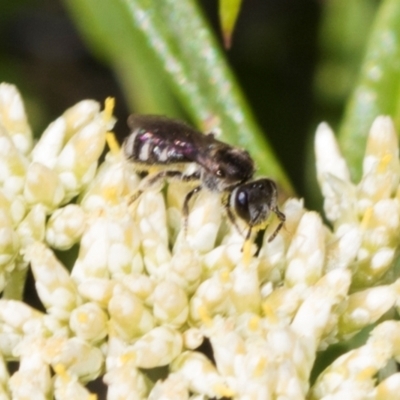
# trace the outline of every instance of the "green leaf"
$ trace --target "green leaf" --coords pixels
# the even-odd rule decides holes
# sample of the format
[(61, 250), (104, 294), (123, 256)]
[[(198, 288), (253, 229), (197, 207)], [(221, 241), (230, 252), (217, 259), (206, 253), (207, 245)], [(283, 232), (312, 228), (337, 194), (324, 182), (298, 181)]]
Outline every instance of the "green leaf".
[(225, 48), (229, 49), (231, 47), (233, 31), (237, 20), (242, 2), (242, 0), (219, 0), (219, 13), (222, 33), (224, 41)]
[(358, 180), (361, 175), (362, 160), (364, 155), (366, 139), (373, 120), (379, 115), (389, 115), (394, 119), (396, 127), (400, 129), (400, 94), (399, 90), (400, 78), (400, 0), (385, 0), (380, 6), (369, 41), (358, 82), (347, 106), (345, 116), (340, 130), (339, 137), (343, 151), (348, 161), (354, 179)]
[[(290, 194), (291, 190), (290, 183), (255, 122), (241, 91), (221, 52), (220, 48), (195, 1), (191, 0), (160, 0), (156, 2), (147, 0), (65, 0), (81, 29), (98, 54), (110, 61), (115, 69), (132, 105), (142, 112), (154, 112), (173, 116), (179, 113), (179, 107), (185, 111), (202, 131), (208, 131), (217, 126), (222, 130), (221, 139), (247, 149), (255, 159), (261, 173), (274, 177)], [(143, 97), (154, 100), (157, 107), (144, 107), (138, 102)]]

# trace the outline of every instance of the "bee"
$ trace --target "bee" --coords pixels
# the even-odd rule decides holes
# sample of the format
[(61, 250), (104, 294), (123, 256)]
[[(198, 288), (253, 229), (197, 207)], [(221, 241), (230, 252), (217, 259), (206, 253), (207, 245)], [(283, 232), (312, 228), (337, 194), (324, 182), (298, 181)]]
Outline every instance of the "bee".
[[(189, 211), (189, 202), (194, 195), (204, 188), (211, 191), (223, 194), (223, 205), (230, 222), (240, 231), (235, 219), (239, 218), (247, 224), (248, 228), (246, 240), (250, 238), (252, 230), (265, 226), (267, 220), (272, 212), (276, 214), (280, 222), (268, 240), (273, 241), (285, 222), (285, 216), (279, 209), (277, 203), (277, 187), (274, 181), (268, 178), (252, 179), (255, 172), (255, 164), (248, 152), (220, 141), (216, 139), (213, 133), (204, 134), (196, 130), (184, 122), (157, 115), (131, 115), (128, 119), (128, 125), (131, 130), (130, 135), (124, 140), (123, 149), (126, 158), (135, 165), (137, 172), (148, 173), (140, 190), (136, 193), (131, 202), (135, 201), (146, 188), (166, 179), (180, 179), (186, 182), (193, 182), (197, 185), (186, 194), (183, 204), (183, 213), (186, 230)], [(150, 172), (155, 166), (159, 169), (156, 173)]]

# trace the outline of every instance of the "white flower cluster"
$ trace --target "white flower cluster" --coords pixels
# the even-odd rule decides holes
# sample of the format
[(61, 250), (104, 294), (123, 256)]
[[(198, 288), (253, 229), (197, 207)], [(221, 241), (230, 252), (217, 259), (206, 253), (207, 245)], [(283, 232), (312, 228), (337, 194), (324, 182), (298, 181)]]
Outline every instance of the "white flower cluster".
[[(183, 182), (170, 182), (166, 193), (149, 189), (132, 205), (129, 200), (139, 185), (139, 179), (130, 164), (114, 145), (99, 168), (97, 163), (113, 120), (108, 108), (101, 113), (97, 104), (89, 100), (79, 103), (50, 125), (33, 149), (31, 135), (19, 94), (13, 86), (2, 84), (0, 88), (0, 214), (4, 221), (0, 226), (0, 274), (5, 295), (0, 301), (0, 399), (94, 399), (85, 384), (101, 375), (107, 384), (107, 399), (169, 399), (173, 400), (226, 398), (263, 400), (276, 398), (288, 400), (315, 399), (395, 399), (400, 389), (400, 374), (389, 368), (395, 360), (400, 360), (400, 323), (389, 319), (388, 312), (398, 306), (400, 290), (394, 263), (400, 235), (400, 167), (396, 134), (389, 118), (379, 117), (373, 125), (367, 147), (362, 181), (356, 186), (352, 182), (331, 130), (324, 123), (318, 128), (316, 144), (318, 178), (325, 198), (325, 210), (334, 230), (326, 227), (317, 213), (305, 210), (301, 200), (289, 199), (282, 208), (288, 221), (272, 243), (267, 240), (279, 221), (272, 220), (259, 251), (253, 244), (248, 258), (242, 255), (243, 238), (223, 219), (219, 195), (202, 191), (191, 206), (186, 236), (182, 226), (182, 203), (188, 188)], [(341, 356), (322, 372), (311, 387), (310, 376), (318, 351), (349, 338), (379, 320), (385, 314), (387, 318), (373, 329), (366, 344)], [(34, 276), (37, 293), (46, 311), (38, 311), (11, 294), (29, 261)], [(79, 253), (70, 272), (56, 257), (53, 250), (66, 250), (79, 243)], [(211, 343), (212, 355), (198, 349), (206, 338)], [(19, 369), (10, 375), (6, 363), (17, 360)], [(75, 204), (66, 204), (77, 195)]]

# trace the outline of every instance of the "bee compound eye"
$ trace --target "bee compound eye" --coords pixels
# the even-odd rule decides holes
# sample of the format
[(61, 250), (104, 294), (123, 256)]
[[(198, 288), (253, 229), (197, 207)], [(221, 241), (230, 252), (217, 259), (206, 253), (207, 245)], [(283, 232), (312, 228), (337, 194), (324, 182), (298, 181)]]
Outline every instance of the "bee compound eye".
[(224, 177), (225, 174), (224, 173), (222, 169), (218, 169), (216, 172), (216, 175), (221, 178)]
[(236, 194), (235, 199), (235, 210), (239, 217), (245, 220), (246, 221), (248, 221), (250, 217), (249, 212), (249, 201), (248, 194), (245, 190), (241, 190), (239, 189)]
[(239, 191), (237, 195), (237, 201), (238, 205), (242, 207), (247, 208), (248, 202), (248, 198), (247, 193), (243, 191)]

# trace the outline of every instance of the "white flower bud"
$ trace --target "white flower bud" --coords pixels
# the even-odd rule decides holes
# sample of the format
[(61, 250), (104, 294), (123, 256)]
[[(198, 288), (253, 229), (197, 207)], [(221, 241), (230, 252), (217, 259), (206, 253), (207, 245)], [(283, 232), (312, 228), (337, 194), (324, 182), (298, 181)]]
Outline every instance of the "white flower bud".
[(185, 291), (176, 284), (172, 282), (165, 281), (160, 283), (156, 286), (153, 294), (154, 298), (153, 311), (154, 316), (159, 324), (165, 324), (174, 328), (178, 328), (184, 324), (187, 320), (189, 310), (188, 307), (188, 299)]
[[(190, 247), (202, 253), (208, 252), (213, 249), (221, 221), (221, 201), (219, 193), (211, 193), (203, 191), (199, 194), (189, 212), (188, 221), (188, 226), (186, 238), (187, 241), (190, 245)], [(182, 228), (180, 235), (186, 234)]]
[(311, 212), (304, 214), (300, 222), (287, 253), (287, 257), (288, 263), (285, 276), (285, 281), (288, 286), (303, 285), (309, 286), (315, 283), (321, 276), (325, 258), (325, 233), (321, 219), (317, 213)]
[(105, 162), (101, 164), (94, 179), (90, 184), (82, 196), (81, 205), (87, 212), (92, 212), (97, 209), (101, 210), (107, 206), (113, 205), (117, 205), (123, 202), (127, 204), (127, 199), (137, 190), (139, 183), (139, 177), (134, 172), (131, 165), (129, 165), (125, 159), (120, 159), (123, 157), (119, 152), (116, 156), (112, 153), (108, 153)]
[(348, 298), (345, 309), (340, 317), (338, 326), (339, 330), (339, 334), (343, 337), (348, 338), (352, 336), (363, 328), (375, 322), (394, 305), (398, 296), (398, 289), (396, 289), (397, 284), (375, 287), (351, 294)]
[(240, 264), (235, 268), (231, 274), (232, 285), (230, 292), (230, 300), (235, 309), (238, 314), (245, 312), (252, 312), (259, 313), (261, 304), (261, 296), (259, 288), (260, 284), (258, 278), (258, 262), (254, 261), (247, 266)]
[(377, 385), (372, 394), (374, 396), (370, 398), (378, 400), (395, 399), (398, 395), (400, 391), (400, 373), (395, 373), (382, 381)]
[(110, 318), (109, 324), (111, 329), (122, 338), (127, 341), (134, 339), (153, 329), (154, 325), (154, 318), (150, 312), (139, 299), (127, 290), (118, 285), (114, 289), (113, 295), (109, 303), (108, 307)]
[(377, 326), (371, 333), (368, 342), (364, 345), (343, 355), (338, 358), (326, 369), (322, 372), (311, 390), (310, 394), (312, 398), (323, 398), (328, 395), (333, 398), (344, 398), (348, 399), (359, 398), (368, 398), (371, 394), (371, 389), (375, 382), (375, 377), (378, 371), (385, 366), (390, 358), (400, 354), (399, 340), (400, 326), (400, 322), (386, 321)]
[(98, 303), (102, 307), (107, 307), (108, 303), (112, 296), (113, 291), (115, 286), (115, 282), (107, 279), (95, 278), (91, 278), (85, 280), (78, 285), (78, 291), (82, 298)]
[(140, 368), (154, 368), (170, 364), (182, 351), (182, 335), (177, 331), (171, 328), (165, 326), (161, 326), (153, 329), (144, 335), (135, 342), (129, 351), (133, 351), (135, 358), (135, 364)]
[(77, 292), (75, 285), (66, 269), (56, 258), (53, 252), (41, 243), (37, 242), (30, 247), (26, 257), (30, 262), (35, 279), (37, 292), (42, 302), (49, 312), (61, 320), (67, 321), (71, 311), (80, 303), (80, 298)]
[(69, 140), (57, 158), (55, 169), (58, 173), (66, 191), (70, 198), (78, 194), (80, 189), (91, 181), (95, 174), (97, 166), (97, 162), (104, 148), (105, 142), (106, 125), (104, 120), (100, 115), (83, 127)]
[(69, 109), (60, 117), (53, 122), (48, 127), (43, 133), (31, 153), (32, 161), (37, 162), (48, 167), (48, 168), (53, 169), (57, 163), (57, 159), (65, 143), (80, 129), (91, 121), (99, 113), (100, 107), (97, 102), (90, 100), (85, 100), (78, 103)]
[(4, 355), (1, 355), (0, 358), (0, 399), (5, 399), (4, 395), (6, 394), (5, 390), (4, 390), (7, 385), (9, 377), (9, 374), (6, 363), (4, 359)]
[(0, 271), (4, 272), (5, 268), (8, 268), (15, 259), (18, 254), (19, 249), (20, 245), (20, 241), (18, 236), (13, 228), (13, 223), (8, 209), (6, 208), (0, 207)]
[(0, 185), (2, 188), (4, 195), (10, 200), (18, 194), (22, 193), (28, 162), (19, 152), (10, 138), (1, 125), (0, 126)]
[(144, 303), (148, 306), (153, 306), (153, 297), (154, 289), (156, 284), (152, 278), (147, 275), (143, 274), (132, 273), (132, 274), (121, 277), (119, 281), (124, 286)]
[(7, 83), (0, 83), (0, 124), (2, 124), (11, 138), (15, 146), (19, 152), (25, 155), (28, 153), (32, 146), (32, 133), (26, 117), (24, 106), (20, 94), (15, 86)]
[(97, 378), (102, 371), (104, 359), (103, 355), (100, 349), (92, 346), (85, 341), (76, 337), (70, 338), (53, 336), (49, 338), (42, 353), (43, 359), (54, 367), (60, 364), (64, 366), (70, 373), (79, 377), (82, 382), (86, 382)]
[(344, 181), (350, 181), (350, 174), (345, 160), (341, 154), (339, 147), (332, 129), (325, 122), (318, 125), (315, 137), (315, 147), (317, 170), (317, 176), (324, 194), (326, 196), (324, 189), (324, 184), (325, 174), (329, 173)]
[(58, 206), (63, 201), (64, 195), (64, 189), (56, 173), (44, 165), (37, 163), (33, 163), (28, 167), (23, 194), (28, 204), (40, 204), (45, 207), (47, 211), (51, 211)]
[(294, 232), (296, 232), (299, 222), (306, 211), (304, 208), (303, 200), (295, 199), (289, 199), (283, 206), (282, 211), (286, 217), (286, 221), (284, 226), (281, 230), (276, 238), (271, 242), (268, 241), (270, 236), (267, 232), (264, 235), (264, 240), (261, 248), (259, 254), (260, 263), (259, 268), (261, 281), (280, 282), (286, 267), (286, 251), (292, 240)]
[(190, 300), (189, 310), (190, 308), (190, 319), (195, 322), (203, 321), (218, 313), (225, 313), (229, 306), (229, 302), (230, 280), (228, 272), (222, 272), (216, 274), (211, 278), (202, 282), (193, 296)]
[(347, 294), (351, 281), (351, 276), (349, 270), (333, 270), (321, 278), (314, 286), (310, 288), (308, 295), (298, 310), (291, 326), (294, 332), (300, 337), (304, 337), (309, 347), (309, 351), (313, 353), (317, 350), (318, 346), (325, 331), (331, 331), (337, 323), (337, 317), (332, 312), (333, 307), (340, 303)]
[(32, 208), (24, 219), (19, 225), (17, 229), (17, 232), (20, 238), (21, 246), (25, 248), (29, 245), (36, 241), (43, 241), (45, 233), (45, 225), (46, 215), (45, 210), (43, 206), (38, 204), (32, 207)]
[(360, 184), (360, 198), (368, 197), (374, 202), (380, 199), (389, 197), (399, 184), (400, 169), (398, 139), (392, 120), (388, 117), (380, 116), (374, 120), (367, 141), (366, 151), (363, 163), (363, 178)]
[(90, 342), (98, 342), (103, 339), (104, 339), (108, 332), (107, 329), (107, 324), (108, 316), (96, 303), (90, 302), (92, 303), (86, 303), (76, 308), (72, 311), (69, 323), (72, 330), (76, 335), (78, 337)]
[(168, 244), (168, 234), (166, 222), (166, 211), (163, 197), (161, 193), (156, 193), (151, 191), (147, 191), (135, 202), (134, 206), (137, 207), (135, 214), (135, 220), (139, 228), (141, 233), (145, 267), (149, 274), (155, 277), (161, 277), (166, 275), (169, 269), (168, 267), (171, 260), (171, 256)]
[(184, 289), (188, 293), (192, 293), (197, 288), (201, 281), (202, 276), (204, 272), (201, 264), (201, 260), (197, 252), (190, 248), (187, 243), (186, 243), (181, 246), (175, 246), (173, 256), (168, 274), (168, 280), (176, 283)]
[(205, 331), (206, 336), (208, 337), (212, 345), (213, 353), (218, 370), (223, 376), (235, 376), (235, 360), (239, 360), (246, 350), (245, 341), (237, 328), (236, 322), (234, 318), (229, 318), (215, 317), (212, 324), (208, 325)]
[(54, 366), (55, 373), (56, 373), (54, 381), (54, 395), (57, 400), (68, 400), (72, 399), (77, 400), (94, 400), (95, 398), (87, 389), (78, 379), (78, 377), (66, 370), (62, 363)]
[(39, 336), (33, 335), (28, 335), (22, 340), (14, 350), (15, 356), (19, 357), (20, 362), (18, 371), (16, 371), (10, 379), (10, 387), (13, 394), (13, 398), (20, 398), (25, 391), (30, 388), (33, 391), (26, 397), (31, 398), (41, 398), (45, 399), (51, 393), (52, 385), (49, 367), (43, 359), (42, 354), (45, 344), (45, 340)]
[(88, 221), (88, 227), (82, 238), (78, 258), (73, 268), (71, 275), (77, 282), (81, 282), (85, 279), (92, 278), (108, 278), (111, 273), (113, 277), (119, 277), (134, 272), (141, 272), (143, 267), (140, 255), (138, 253), (139, 243), (138, 231), (129, 214), (126, 213), (126, 208), (122, 207), (115, 209), (110, 209), (101, 216), (94, 218), (91, 224)]
[(70, 248), (79, 240), (82, 235), (86, 225), (86, 216), (82, 208), (74, 204), (70, 204), (62, 208), (56, 210), (51, 216), (47, 223), (46, 238), (47, 243), (54, 248), (61, 250), (66, 250)]
[(326, 247), (327, 252), (326, 259), (326, 271), (328, 271), (339, 268), (341, 269), (348, 268), (356, 258), (362, 242), (362, 230), (359, 224), (354, 223), (350, 224), (343, 223), (345, 224), (340, 225), (332, 238), (328, 239)]
[(268, 295), (262, 305), (263, 311), (267, 318), (273, 321), (277, 319), (282, 322), (290, 323), (291, 322), (295, 313), (298, 309), (301, 302), (301, 296), (299, 292), (296, 288), (279, 287), (272, 291), (270, 295)]
[[(179, 374), (170, 373), (165, 380), (158, 380), (148, 396), (148, 400), (189, 400), (189, 393), (187, 383), (183, 380)], [(191, 396), (190, 399), (194, 400), (193, 396)], [(197, 399), (201, 400), (202, 398)]]
[(133, 399), (145, 399), (148, 392), (148, 384), (144, 375), (136, 368), (131, 356), (122, 356), (118, 366), (112, 368), (108, 368), (108, 372), (104, 376), (103, 380), (108, 385), (107, 394), (107, 399), (110, 400)]
[(219, 374), (211, 362), (201, 353), (188, 351), (179, 355), (170, 367), (172, 372), (178, 373), (187, 383), (191, 392), (200, 394), (204, 394), (210, 397), (230, 397), (234, 394), (226, 385), (223, 378)]
[(204, 335), (201, 331), (200, 329), (194, 328), (190, 328), (185, 331), (184, 331), (182, 335), (183, 341), (183, 345), (186, 349), (191, 350), (193, 350), (197, 348), (203, 343), (204, 339)]
[(43, 314), (22, 302), (14, 300), (10, 300), (0, 299), (0, 321), (1, 321), (15, 332), (20, 332), (25, 334), (29, 334), (41, 332), (43, 325)]

